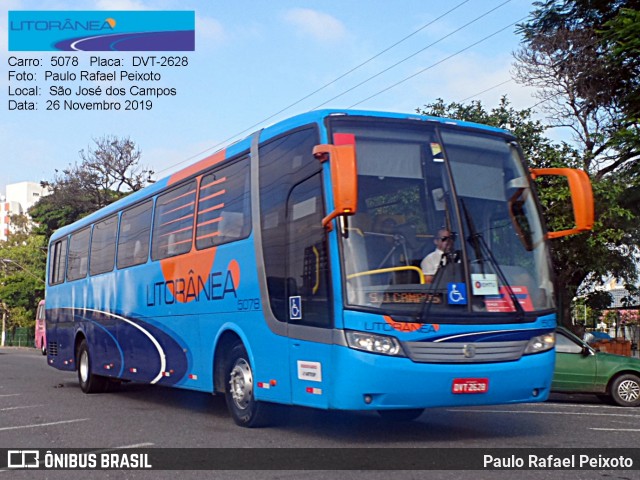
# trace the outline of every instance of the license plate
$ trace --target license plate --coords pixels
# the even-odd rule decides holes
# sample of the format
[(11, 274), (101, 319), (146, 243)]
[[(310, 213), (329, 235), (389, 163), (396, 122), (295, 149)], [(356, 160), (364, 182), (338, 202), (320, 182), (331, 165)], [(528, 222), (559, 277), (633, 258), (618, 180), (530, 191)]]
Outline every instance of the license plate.
[(488, 390), (488, 379), (484, 378), (457, 378), (453, 380), (452, 391), (453, 394), (477, 394), (486, 393)]

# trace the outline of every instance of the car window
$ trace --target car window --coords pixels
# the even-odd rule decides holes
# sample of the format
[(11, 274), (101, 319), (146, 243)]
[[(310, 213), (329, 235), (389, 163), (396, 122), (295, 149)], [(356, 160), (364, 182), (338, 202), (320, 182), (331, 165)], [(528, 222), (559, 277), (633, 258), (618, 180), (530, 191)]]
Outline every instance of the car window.
[(580, 344), (578, 344), (560, 332), (556, 332), (556, 351), (559, 353), (567, 353), (580, 354), (583, 350), (583, 346)]

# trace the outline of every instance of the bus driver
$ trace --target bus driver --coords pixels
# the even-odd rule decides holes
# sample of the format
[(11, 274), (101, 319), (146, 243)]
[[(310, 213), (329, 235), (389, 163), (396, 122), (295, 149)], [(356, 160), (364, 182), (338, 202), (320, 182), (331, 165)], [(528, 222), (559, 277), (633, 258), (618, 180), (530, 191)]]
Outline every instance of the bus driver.
[(431, 283), (443, 259), (443, 255), (451, 251), (453, 244), (453, 237), (448, 229), (440, 229), (437, 236), (434, 239), (434, 244), (436, 245), (436, 249), (425, 257), (422, 261), (420, 266), (425, 276), (426, 283)]

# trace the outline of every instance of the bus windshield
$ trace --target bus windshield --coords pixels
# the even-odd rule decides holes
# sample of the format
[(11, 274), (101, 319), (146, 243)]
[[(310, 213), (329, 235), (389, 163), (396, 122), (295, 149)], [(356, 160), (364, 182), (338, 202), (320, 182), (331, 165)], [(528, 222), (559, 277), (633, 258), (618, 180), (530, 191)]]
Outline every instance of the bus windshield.
[(381, 119), (362, 121), (339, 117), (333, 119), (332, 134), (349, 134), (355, 137), (358, 174), (358, 209), (355, 215), (341, 218), (340, 226), (342, 268), (346, 307), (408, 316), (407, 321), (438, 322), (448, 319), (475, 321), (502, 316), (506, 320), (527, 319), (527, 313), (552, 309), (554, 296), (549, 263), (549, 254), (535, 198), (517, 146), (511, 136), (487, 130), (468, 129), (440, 123)]

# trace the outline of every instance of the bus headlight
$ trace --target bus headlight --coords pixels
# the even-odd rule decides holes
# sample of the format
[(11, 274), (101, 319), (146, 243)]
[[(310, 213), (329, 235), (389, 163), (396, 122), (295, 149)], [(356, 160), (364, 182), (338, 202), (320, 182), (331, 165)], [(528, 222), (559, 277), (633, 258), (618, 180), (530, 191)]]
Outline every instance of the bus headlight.
[(548, 333), (543, 335), (537, 336), (530, 339), (524, 352), (524, 354), (531, 354), (540, 353), (549, 350), (553, 348), (555, 344), (555, 333)]
[(350, 331), (345, 331), (348, 346), (354, 349), (361, 350), (384, 355), (397, 356), (404, 356), (401, 346), (396, 338), (384, 335), (376, 335), (362, 332)]

